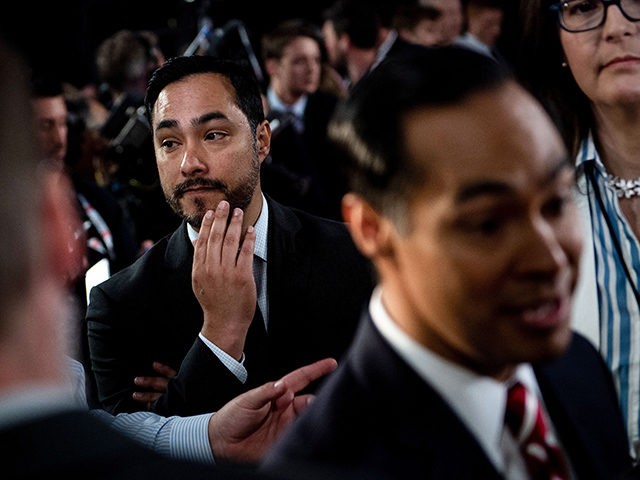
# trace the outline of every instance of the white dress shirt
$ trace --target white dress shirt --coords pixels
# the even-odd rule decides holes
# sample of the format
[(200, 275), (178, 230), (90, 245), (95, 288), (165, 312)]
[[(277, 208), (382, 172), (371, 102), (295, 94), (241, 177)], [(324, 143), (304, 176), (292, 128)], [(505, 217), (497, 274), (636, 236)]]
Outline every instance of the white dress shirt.
[(376, 287), (371, 298), (369, 308), (373, 321), (381, 334), (404, 361), (415, 370), (417, 374), (443, 397), (478, 441), (497, 470), (510, 480), (525, 480), (529, 478), (524, 461), (519, 452), (517, 442), (506, 427), (504, 421), (508, 386), (518, 379), (531, 391), (537, 393), (541, 405), (543, 403), (532, 367), (528, 364), (520, 364), (509, 382), (501, 382), (486, 376), (480, 375), (438, 355), (421, 345), (404, 332), (391, 318), (382, 302), (382, 287)]

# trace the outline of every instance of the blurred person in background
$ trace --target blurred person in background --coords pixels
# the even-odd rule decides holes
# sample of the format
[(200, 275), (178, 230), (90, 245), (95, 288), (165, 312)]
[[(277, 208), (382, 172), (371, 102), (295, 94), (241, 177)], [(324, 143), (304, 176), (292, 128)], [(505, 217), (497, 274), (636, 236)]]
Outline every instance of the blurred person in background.
[(502, 23), (504, 19), (504, 0), (466, 0), (464, 8), (465, 14), (465, 32), (457, 39), (455, 43), (462, 46), (475, 49), (498, 60), (502, 61), (502, 55), (497, 51), (496, 46), (502, 32)]
[(107, 186), (130, 214), (135, 226), (137, 240), (148, 246), (170, 232), (179, 224), (179, 220), (167, 206), (161, 188), (154, 159), (150, 128), (144, 116), (143, 104), (147, 83), (153, 71), (166, 60), (159, 47), (156, 35), (152, 31), (124, 29), (112, 34), (101, 42), (95, 53), (95, 61), (100, 89), (99, 97), (109, 110), (109, 116), (100, 129), (102, 136), (110, 143), (105, 155), (109, 176), (106, 180)]
[(365, 0), (337, 0), (323, 12), (322, 31), (327, 50), (329, 63), (341, 74), (343, 84), (346, 91), (364, 75), (372, 64), (375, 58), (377, 49), (381, 40), (380, 35), (381, 21), (375, 9)]
[(270, 155), (263, 165), (261, 172), (264, 190), (278, 201), (320, 216), (340, 220), (340, 201), (344, 188), (340, 167), (335, 163), (336, 157), (331, 145), (326, 138), (326, 127), (339, 99), (337, 95), (319, 89), (323, 63), (326, 62), (326, 51), (320, 29), (304, 20), (292, 19), (279, 24), (262, 38), (262, 55), (268, 79), (266, 94), (268, 109), (267, 117), (271, 124), (273, 131)]

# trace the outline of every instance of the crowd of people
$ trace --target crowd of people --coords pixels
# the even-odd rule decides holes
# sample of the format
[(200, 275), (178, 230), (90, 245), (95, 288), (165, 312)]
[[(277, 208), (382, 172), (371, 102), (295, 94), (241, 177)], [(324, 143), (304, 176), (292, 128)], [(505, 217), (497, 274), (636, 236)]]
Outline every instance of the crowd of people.
[[(409, 0), (369, 3), (363, 0), (335, 0), (319, 21), (286, 17), (251, 46), (241, 21), (193, 44), (189, 54), (165, 55), (156, 31), (123, 29), (104, 39), (94, 56), (100, 81), (94, 88), (76, 89), (53, 72), (35, 69), (10, 43), (0, 44), (2, 62), (0, 111), (3, 181), (0, 297), (0, 442), (8, 451), (9, 478), (35, 478), (46, 473), (81, 474), (98, 478), (156, 477), (289, 479), (631, 479), (640, 477), (640, 145), (636, 131), (640, 101), (640, 2), (629, 0), (521, 0), (515, 13), (501, 0)], [(499, 49), (507, 20), (516, 26), (516, 54)]]

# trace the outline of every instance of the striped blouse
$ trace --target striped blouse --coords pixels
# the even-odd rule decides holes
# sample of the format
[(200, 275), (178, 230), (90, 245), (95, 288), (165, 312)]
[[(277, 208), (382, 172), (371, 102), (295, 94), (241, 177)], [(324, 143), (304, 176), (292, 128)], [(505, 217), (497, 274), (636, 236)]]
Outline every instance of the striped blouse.
[[(640, 244), (621, 210), (616, 192), (606, 184), (607, 173), (596, 150), (593, 140), (590, 135), (583, 142), (575, 165), (580, 169), (593, 162), (594, 179), (597, 184), (597, 192), (589, 178), (586, 183), (593, 240), (593, 246), (585, 245), (585, 250), (592, 249), (594, 255), (599, 316), (600, 351), (613, 374), (633, 451), (638, 451), (639, 444), (640, 412), (640, 307), (636, 298), (638, 285), (640, 285)], [(615, 243), (616, 238), (623, 258), (619, 255)], [(625, 271), (625, 264), (629, 272), (629, 279)]]

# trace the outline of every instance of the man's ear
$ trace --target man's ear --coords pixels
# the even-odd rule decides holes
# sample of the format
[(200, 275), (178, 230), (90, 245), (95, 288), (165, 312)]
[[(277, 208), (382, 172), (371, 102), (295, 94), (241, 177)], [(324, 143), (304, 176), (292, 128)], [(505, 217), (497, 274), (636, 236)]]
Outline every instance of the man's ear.
[(66, 174), (56, 171), (48, 171), (43, 174), (42, 218), (44, 239), (42, 245), (48, 250), (46, 260), (52, 271), (57, 277), (69, 282), (73, 281), (84, 273), (86, 265), (86, 240), (83, 227), (79, 215), (74, 192), (71, 182)]
[(258, 125), (256, 135), (256, 146), (259, 157), (261, 163), (270, 152), (271, 132), (270, 124), (266, 119)]
[(339, 46), (340, 50), (344, 52), (350, 48), (352, 44), (351, 40), (348, 34), (344, 33), (343, 33), (339, 35), (337, 42)]
[(392, 225), (385, 217), (381, 215), (365, 200), (359, 195), (352, 193), (348, 193), (343, 197), (342, 204), (342, 215), (348, 227), (354, 242), (363, 255), (371, 259), (381, 256), (389, 256), (392, 252)]
[(268, 58), (264, 60), (264, 65), (267, 75), (270, 77), (274, 76), (274, 74), (277, 74), (279, 67), (280, 64), (280, 60), (275, 58)]

